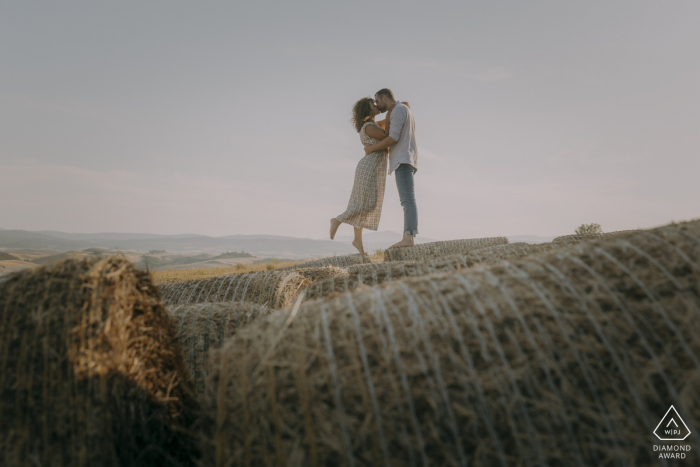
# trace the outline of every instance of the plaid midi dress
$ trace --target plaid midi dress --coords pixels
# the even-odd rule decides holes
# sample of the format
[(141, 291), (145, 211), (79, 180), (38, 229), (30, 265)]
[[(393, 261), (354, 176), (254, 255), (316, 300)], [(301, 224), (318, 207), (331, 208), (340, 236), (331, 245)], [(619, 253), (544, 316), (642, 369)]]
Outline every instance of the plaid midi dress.
[[(339, 221), (356, 227), (377, 231), (380, 219), (384, 195), (387, 170), (387, 150), (381, 150), (366, 155), (359, 162), (356, 168), (354, 182), (349, 202), (345, 212), (335, 218)], [(378, 144), (378, 140), (367, 135), (365, 129), (369, 125), (379, 126), (374, 122), (366, 122), (360, 132), (360, 137), (363, 144)]]

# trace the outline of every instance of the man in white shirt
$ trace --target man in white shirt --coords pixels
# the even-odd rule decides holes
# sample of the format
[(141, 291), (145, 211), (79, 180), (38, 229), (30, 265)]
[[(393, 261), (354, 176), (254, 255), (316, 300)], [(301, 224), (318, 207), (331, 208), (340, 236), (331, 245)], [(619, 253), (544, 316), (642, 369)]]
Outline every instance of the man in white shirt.
[(376, 107), (382, 112), (388, 111), (387, 118), (387, 128), (388, 136), (376, 145), (365, 146), (366, 154), (389, 148), (389, 174), (396, 172), (396, 183), (404, 213), (404, 230), (402, 240), (388, 248), (414, 246), (414, 236), (418, 234), (417, 225), (417, 209), (415, 200), (413, 176), (417, 170), (417, 164), (418, 154), (415, 136), (415, 124), (410, 108), (402, 103), (396, 101), (391, 90), (384, 88), (375, 94)]

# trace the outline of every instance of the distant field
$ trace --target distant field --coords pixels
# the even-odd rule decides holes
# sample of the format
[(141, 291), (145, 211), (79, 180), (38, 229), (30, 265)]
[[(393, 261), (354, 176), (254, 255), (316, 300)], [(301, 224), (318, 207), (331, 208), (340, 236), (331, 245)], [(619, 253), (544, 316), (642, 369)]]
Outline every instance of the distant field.
[[(31, 268), (53, 263), (70, 258), (82, 258), (97, 255), (121, 254), (142, 269), (149, 269), (156, 283), (160, 284), (181, 281), (205, 279), (224, 275), (273, 270), (278, 268), (291, 266), (320, 258), (309, 258), (297, 261), (284, 259), (255, 262), (258, 258), (252, 256), (243, 258), (239, 253), (215, 255), (209, 254), (176, 255), (170, 254), (162, 254), (156, 255), (131, 252), (121, 252), (105, 250), (99, 251), (70, 251), (66, 252), (25, 250), (21, 252), (11, 252), (17, 260), (0, 260), (0, 274), (24, 268)], [(370, 256), (372, 262), (383, 262), (383, 250), (378, 250)]]
[(20, 269), (30, 267), (36, 267), (36, 264), (30, 262), (19, 260), (4, 260), (0, 262), (0, 273), (3, 273)]
[[(276, 261), (268, 263), (244, 264), (240, 263), (234, 266), (229, 267), (209, 268), (172, 269), (168, 270), (157, 270), (151, 271), (152, 276), (156, 284), (161, 284), (191, 280), (199, 280), (217, 277), (224, 275), (266, 271), (303, 263), (309, 260), (302, 261)], [(379, 250), (370, 256), (371, 261), (375, 263), (383, 261), (383, 251)]]

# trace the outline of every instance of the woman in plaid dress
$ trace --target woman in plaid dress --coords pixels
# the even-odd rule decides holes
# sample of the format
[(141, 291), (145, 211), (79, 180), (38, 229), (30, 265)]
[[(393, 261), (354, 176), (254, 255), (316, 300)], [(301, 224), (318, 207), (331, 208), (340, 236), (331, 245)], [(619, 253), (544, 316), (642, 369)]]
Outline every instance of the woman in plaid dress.
[[(361, 254), (365, 254), (362, 242), (362, 229), (365, 228), (376, 231), (380, 220), (387, 172), (387, 149), (368, 154), (360, 160), (357, 166), (351, 196), (346, 211), (335, 218), (331, 218), (330, 238), (333, 239), (337, 230), (341, 223), (346, 223), (354, 227), (355, 238), (352, 243)], [(374, 117), (380, 113), (372, 98), (362, 98), (354, 105), (352, 122), (359, 134), (362, 144), (376, 144), (388, 135), (388, 130), (385, 126), (389, 119), (375, 122)]]

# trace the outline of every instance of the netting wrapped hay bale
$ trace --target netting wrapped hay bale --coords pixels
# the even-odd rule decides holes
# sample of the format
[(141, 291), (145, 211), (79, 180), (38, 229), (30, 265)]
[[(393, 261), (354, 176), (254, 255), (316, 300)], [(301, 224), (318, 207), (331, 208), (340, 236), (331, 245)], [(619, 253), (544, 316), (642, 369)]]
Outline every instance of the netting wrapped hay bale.
[(580, 242), (605, 237), (612, 236), (638, 231), (636, 230), (624, 230), (620, 231), (617, 231), (593, 234), (577, 234), (561, 236), (557, 237), (552, 240), (553, 243), (561, 243), (559, 242), (572, 243)]
[(373, 286), (408, 277), (414, 277), (469, 268), (479, 264), (492, 264), (504, 259), (521, 257), (545, 252), (565, 247), (565, 244), (545, 244), (531, 245), (524, 243), (516, 243), (483, 248), (464, 254), (447, 256), (425, 261), (377, 263), (354, 267), (347, 276), (333, 278), (312, 283), (305, 290), (304, 302), (326, 297), (335, 293), (351, 291), (363, 285)]
[(304, 289), (305, 293), (303, 300), (306, 301), (314, 300), (341, 292), (351, 291), (363, 285), (370, 286), (375, 286), (390, 281), (412, 276), (434, 273), (437, 270), (433, 267), (414, 262), (401, 262), (400, 261), (387, 263), (375, 263), (348, 273), (347, 275), (328, 279), (312, 283)]
[[(409, 279), (323, 301), (307, 302), (293, 315), (288, 309), (254, 322), (241, 331), (214, 355), (214, 369), (205, 392), (206, 407), (204, 465), (437, 465), (441, 466), (660, 465), (651, 434), (672, 403), (692, 433), (684, 442), (695, 447), (700, 441), (700, 254), (700, 221), (597, 240), (525, 259), (502, 262), (490, 267)], [(686, 452), (688, 465), (700, 462), (697, 449)]]
[(508, 243), (507, 237), (491, 237), (489, 238), (480, 238), (433, 242), (420, 244), (409, 247), (405, 247), (389, 248), (384, 251), (384, 261), (388, 261), (426, 260), (449, 255), (467, 253), (476, 249)]
[(179, 341), (182, 348), (187, 365), (193, 377), (197, 391), (202, 394), (204, 386), (204, 378), (207, 372), (210, 350), (219, 348), (225, 340), (234, 335), (237, 330), (259, 317), (270, 314), (273, 310), (267, 306), (248, 302), (242, 302), (226, 303), (208, 303), (177, 305), (169, 307), (168, 311), (172, 317)]
[(346, 267), (347, 266), (358, 264), (370, 263), (371, 261), (368, 255), (361, 255), (359, 253), (343, 256), (336, 256), (324, 258), (299, 264), (278, 269), (279, 270), (286, 270), (317, 267), (330, 266)]
[[(478, 264), (493, 264), (504, 259), (525, 257), (564, 248), (567, 245), (549, 243), (537, 244), (516, 243), (512, 244), (502, 245), (475, 250), (464, 255), (455, 255), (452, 257), (446, 257), (445, 260), (464, 258), (462, 263), (463, 267), (472, 267)], [(437, 266), (441, 264), (441, 259), (425, 262)]]
[(349, 274), (355, 273), (359, 273), (370, 272), (374, 270), (387, 270), (392, 267), (399, 265), (407, 264), (411, 263), (415, 263), (415, 261), (396, 261), (388, 262), (384, 261), (379, 263), (372, 263), (350, 266), (347, 267), (346, 270)]
[(506, 249), (516, 247), (528, 247), (532, 245), (542, 245), (540, 244), (531, 244), (524, 242), (517, 242), (513, 243), (509, 243), (496, 245), (479, 248), (471, 251), (483, 251), (487, 250)]
[(202, 280), (176, 282), (159, 287), (165, 303), (170, 305), (202, 303), (245, 301), (253, 303), (265, 304), (273, 308), (282, 308), (291, 305), (301, 289), (311, 283), (311, 279), (294, 271), (277, 270), (271, 271), (228, 275)]
[(194, 388), (171, 322), (147, 273), (117, 256), (102, 259), (68, 260), (52, 266), (17, 272), (0, 283), (0, 466), (89, 465), (111, 466), (194, 465), (199, 449), (190, 434), (197, 409)]
[(313, 282), (324, 280), (340, 276), (346, 276), (348, 273), (347, 269), (337, 266), (330, 265), (326, 266), (296, 269), (293, 271), (307, 278)]

